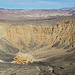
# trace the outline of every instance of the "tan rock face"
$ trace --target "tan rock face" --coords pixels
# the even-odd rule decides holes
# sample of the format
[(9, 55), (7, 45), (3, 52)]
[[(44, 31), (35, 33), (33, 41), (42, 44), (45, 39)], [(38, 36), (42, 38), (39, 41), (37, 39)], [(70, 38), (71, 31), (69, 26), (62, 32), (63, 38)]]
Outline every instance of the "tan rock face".
[(1, 24), (0, 27), (0, 38), (6, 37), (7, 35), (5, 31), (5, 29)]
[[(50, 45), (50, 46), (54, 44), (59, 41), (62, 43), (60, 44), (64, 44), (64, 43), (68, 45), (75, 41), (75, 24), (74, 26), (75, 22), (75, 21), (65, 21), (61, 23), (57, 23), (54, 27), (48, 26), (34, 26), (30, 25), (29, 27), (29, 25), (25, 26), (21, 25), (23, 26), (17, 25), (18, 26), (4, 25), (2, 27), (2, 24), (0, 24), (0, 39), (2, 37), (3, 39), (3, 37), (8, 39), (12, 44), (16, 46), (16, 48), (20, 49), (18, 50), (23, 50), (26, 45), (27, 47), (30, 43), (32, 39), (32, 43), (33, 42), (32, 37), (36, 43), (36, 41), (39, 42), (41, 44), (45, 42), (45, 43)], [(21, 64), (28, 62), (32, 62), (31, 59), (30, 59), (27, 57), (20, 57), (18, 56), (14, 58), (16, 64), (17, 63), (23, 63)], [(71, 48), (75, 46), (73, 45), (72, 45)], [(27, 61), (27, 58), (28, 58), (29, 61)], [(22, 58), (23, 58), (25, 59), (23, 60)], [(17, 59), (18, 62), (16, 62)]]
[(23, 47), (23, 46), (20, 41), (22, 41), (26, 46), (30, 43), (31, 37), (36, 41), (40, 42), (41, 43), (45, 42), (51, 45), (53, 45), (55, 42), (60, 41), (62, 42), (60, 43), (66, 42), (68, 44), (73, 43), (71, 42), (75, 41), (74, 37), (75, 39), (75, 25), (74, 27), (75, 21), (65, 21), (62, 23), (57, 23), (57, 25), (53, 27), (47, 26), (30, 26), (32, 25), (28, 26), (18, 26), (20, 25), (14, 26), (8, 25), (4, 26), (0, 25), (0, 34), (1, 36), (0, 37), (6, 37), (7, 35), (8, 40), (18, 48), (22, 49)]

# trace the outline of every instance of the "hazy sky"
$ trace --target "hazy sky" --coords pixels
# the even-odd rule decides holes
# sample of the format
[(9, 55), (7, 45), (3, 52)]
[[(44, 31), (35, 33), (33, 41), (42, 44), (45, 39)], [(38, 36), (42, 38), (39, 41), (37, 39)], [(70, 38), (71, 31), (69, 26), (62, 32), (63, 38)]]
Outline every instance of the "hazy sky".
[(56, 9), (68, 7), (72, 7), (75, 6), (75, 0), (0, 0), (0, 8), (13, 9)]

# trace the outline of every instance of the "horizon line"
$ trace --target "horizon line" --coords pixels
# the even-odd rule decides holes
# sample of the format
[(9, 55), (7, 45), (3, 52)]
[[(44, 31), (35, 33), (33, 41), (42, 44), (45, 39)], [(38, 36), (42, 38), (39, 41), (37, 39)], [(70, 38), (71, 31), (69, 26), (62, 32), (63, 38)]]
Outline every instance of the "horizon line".
[(71, 6), (73, 7), (69, 7), (59, 8), (49, 8), (51, 9), (47, 8), (49, 9), (45, 8), (40, 8), (36, 9), (38, 8), (34, 9), (35, 8), (30, 9), (26, 9), (22, 8), (23, 9), (19, 8), (15, 9), (16, 8), (0, 8), (0, 9), (9, 10), (45, 10), (56, 9), (60, 9), (71, 8), (75, 7), (75, 6)]

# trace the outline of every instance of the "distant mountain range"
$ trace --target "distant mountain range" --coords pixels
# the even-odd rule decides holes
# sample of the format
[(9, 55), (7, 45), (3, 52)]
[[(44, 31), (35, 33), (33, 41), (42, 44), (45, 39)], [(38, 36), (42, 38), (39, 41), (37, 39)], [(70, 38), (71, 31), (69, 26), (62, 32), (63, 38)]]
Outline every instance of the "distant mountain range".
[(30, 19), (35, 18), (33, 19), (38, 18), (47, 18), (48, 16), (48, 18), (62, 16), (68, 16), (75, 15), (75, 7), (71, 7), (69, 8), (55, 9), (35, 9), (31, 10), (17, 9), (6, 9), (0, 8), (0, 19), (14, 20), (19, 19), (25, 19), (32, 18)]

